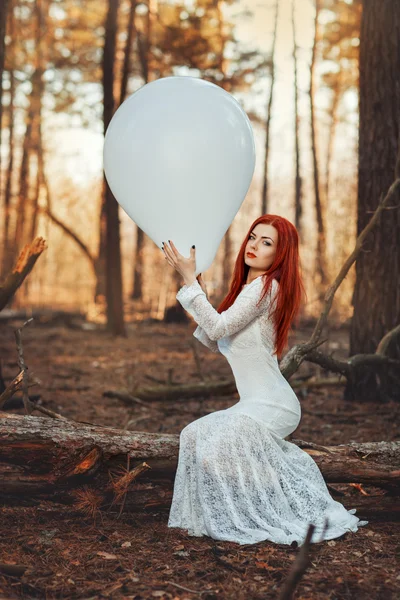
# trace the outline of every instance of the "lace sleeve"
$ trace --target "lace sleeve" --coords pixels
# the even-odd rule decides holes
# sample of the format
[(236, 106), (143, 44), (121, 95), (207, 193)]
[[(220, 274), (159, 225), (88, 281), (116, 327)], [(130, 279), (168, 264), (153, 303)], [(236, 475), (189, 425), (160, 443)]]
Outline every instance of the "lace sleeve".
[(197, 339), (212, 351), (216, 353), (219, 352), (219, 349), (216, 341), (211, 340), (203, 329), (199, 326), (198, 326), (195, 331), (194, 330), (193, 336)]
[(262, 288), (262, 279), (258, 277), (240, 292), (232, 306), (225, 311), (218, 313), (209, 302), (197, 279), (189, 286), (186, 285), (182, 286), (175, 297), (187, 311), (192, 315), (194, 319), (212, 341), (216, 341), (222, 338), (233, 334), (239, 331), (245, 327), (253, 320), (261, 314), (270, 309), (274, 294), (275, 293), (279, 283), (273, 280), (270, 292), (264, 297), (262, 302), (257, 306)]

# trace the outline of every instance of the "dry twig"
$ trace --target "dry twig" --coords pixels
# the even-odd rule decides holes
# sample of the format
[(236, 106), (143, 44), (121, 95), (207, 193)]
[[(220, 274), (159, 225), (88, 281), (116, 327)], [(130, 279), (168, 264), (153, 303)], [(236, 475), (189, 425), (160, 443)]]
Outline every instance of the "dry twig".
[[(315, 529), (315, 525), (311, 523), (309, 526), (305, 540), (301, 547), (287, 578), (284, 583), (279, 596), (279, 600), (291, 600), (296, 589), (300, 581), (311, 562), (310, 555), (310, 549), (312, 537)], [(326, 518), (325, 521), (323, 531), (321, 536), (322, 540), (328, 525), (328, 521)]]
[(29, 384), (28, 381), (28, 368), (25, 363), (22, 341), (22, 329), (33, 321), (33, 317), (23, 324), (21, 328), (15, 330), (15, 335), (18, 354), (18, 364), (21, 370), (20, 375), (22, 375), (22, 380), (19, 385), (22, 386), (23, 394), (23, 401), (25, 409), (28, 415), (37, 410), (51, 417), (67, 421), (68, 419), (57, 413), (39, 405), (35, 405), (30, 401), (28, 391)]

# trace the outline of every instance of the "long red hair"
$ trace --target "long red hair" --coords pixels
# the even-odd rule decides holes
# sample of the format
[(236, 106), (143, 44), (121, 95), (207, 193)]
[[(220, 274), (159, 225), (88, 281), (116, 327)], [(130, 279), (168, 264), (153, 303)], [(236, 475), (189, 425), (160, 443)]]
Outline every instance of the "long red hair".
[(240, 248), (235, 264), (229, 290), (226, 296), (217, 308), (218, 313), (225, 311), (232, 305), (246, 281), (250, 267), (245, 262), (245, 248), (250, 235), (255, 226), (260, 223), (274, 226), (278, 232), (278, 242), (274, 261), (262, 276), (264, 284), (262, 293), (260, 297), (260, 302), (268, 292), (272, 284), (272, 280), (276, 279), (279, 283), (276, 305), (272, 315), (276, 333), (275, 352), (280, 359), (287, 344), (289, 334), (293, 322), (297, 323), (298, 315), (302, 299), (307, 297), (302, 279), (299, 255), (299, 240), (298, 233), (294, 225), (283, 217), (277, 215), (265, 214), (255, 220), (252, 224)]

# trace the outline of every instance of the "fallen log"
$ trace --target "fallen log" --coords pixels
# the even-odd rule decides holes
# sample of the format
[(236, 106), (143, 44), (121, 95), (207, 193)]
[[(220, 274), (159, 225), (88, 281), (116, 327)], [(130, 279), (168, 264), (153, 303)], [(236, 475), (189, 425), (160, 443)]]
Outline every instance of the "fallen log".
[[(136, 389), (131, 392), (124, 390), (107, 390), (103, 392), (103, 397), (116, 398), (128, 404), (143, 401), (163, 401), (185, 399), (210, 395), (219, 396), (231, 395), (237, 392), (234, 378), (229, 378), (216, 381), (207, 380), (186, 384), (162, 384), (154, 386), (146, 386)], [(289, 383), (293, 389), (307, 388), (316, 388), (320, 387), (344, 385), (344, 380), (338, 377), (318, 378), (312, 377), (307, 380), (301, 379), (294, 379)]]
[(30, 309), (26, 308), (18, 309), (4, 308), (0, 314), (0, 323), (11, 323), (14, 321), (25, 321), (29, 318), (33, 318), (36, 325), (67, 325), (72, 322), (79, 321), (85, 321), (86, 317), (85, 313), (77, 311), (56, 310), (48, 308), (36, 308)]
[[(170, 503), (179, 450), (179, 435), (124, 431), (112, 428), (33, 416), (26, 416), (0, 412), (0, 498), (2, 502), (20, 503), (34, 503), (42, 499), (77, 505), (77, 491), (81, 496), (93, 489), (100, 499), (99, 506), (110, 505), (115, 499), (115, 481), (129, 475), (132, 469), (138, 469), (138, 480), (129, 481), (129, 489), (124, 500), (126, 509), (133, 510), (167, 508)], [(343, 498), (339, 500), (351, 507), (360, 507), (360, 515), (369, 516), (375, 512), (382, 518), (385, 514), (398, 515), (400, 509), (397, 495), (400, 475), (400, 442), (353, 443), (336, 446), (319, 446), (300, 440), (290, 440), (310, 454), (318, 465), (326, 481), (332, 483), (360, 483), (389, 488), (392, 495)]]

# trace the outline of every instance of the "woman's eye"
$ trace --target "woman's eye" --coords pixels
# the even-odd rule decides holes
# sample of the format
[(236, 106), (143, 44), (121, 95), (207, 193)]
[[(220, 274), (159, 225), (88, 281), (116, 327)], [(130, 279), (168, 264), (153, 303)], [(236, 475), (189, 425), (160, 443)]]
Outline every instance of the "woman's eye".
[[(269, 246), (272, 244), (266, 241), (264, 243)], [(251, 235), (249, 238), (250, 240), (254, 239)]]

